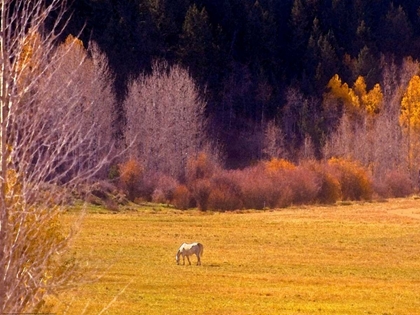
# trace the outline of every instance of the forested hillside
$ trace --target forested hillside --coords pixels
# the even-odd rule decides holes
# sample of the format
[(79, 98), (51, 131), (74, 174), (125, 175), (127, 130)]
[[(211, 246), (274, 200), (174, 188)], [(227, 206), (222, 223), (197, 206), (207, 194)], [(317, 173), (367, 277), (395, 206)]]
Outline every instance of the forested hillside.
[[(179, 64), (189, 69), (207, 102), (207, 113), (212, 121), (211, 135), (224, 145), (229, 167), (241, 166), (262, 157), (261, 137), (267, 122), (274, 118), (283, 131), (289, 151), (297, 149), (308, 135), (314, 144), (318, 156), (329, 132), (336, 122), (326, 120), (322, 100), (328, 82), (336, 74), (351, 85), (360, 76), (364, 77), (368, 89), (381, 82), (384, 63), (393, 61), (399, 67), (404, 57), (410, 56), (417, 60), (420, 53), (420, 5), (418, 1), (338, 0), (325, 1), (293, 0), (138, 0), (112, 1), (76, 0), (73, 5), (75, 12), (68, 31), (75, 34), (84, 26), (81, 36), (85, 43), (90, 39), (96, 41), (109, 58), (111, 67), (116, 76), (115, 89), (119, 99), (120, 119), (125, 120), (121, 105), (127, 91), (127, 82), (145, 71), (150, 71), (152, 62), (157, 59), (163, 59), (172, 64)], [(293, 92), (299, 98), (308, 99), (307, 106), (288, 105), (288, 95)]]

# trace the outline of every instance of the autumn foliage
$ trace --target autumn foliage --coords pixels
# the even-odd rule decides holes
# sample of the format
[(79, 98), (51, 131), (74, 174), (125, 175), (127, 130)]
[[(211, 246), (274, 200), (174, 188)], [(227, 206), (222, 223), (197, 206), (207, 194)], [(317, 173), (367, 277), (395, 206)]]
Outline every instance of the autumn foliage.
[[(67, 246), (70, 240), (70, 235), (65, 233), (61, 223), (60, 216), (63, 210), (53, 201), (58, 197), (50, 190), (40, 191), (38, 196), (31, 204), (27, 203), (23, 194), (24, 190), (21, 178), (15, 170), (9, 169), (7, 173), (7, 184), (5, 188), (5, 204), (9, 209), (9, 213), (7, 230), (10, 234), (13, 243), (5, 245), (5, 252), (8, 259), (8, 272), (5, 278), (8, 284), (6, 288), (9, 295), (6, 307), (10, 309), (37, 310), (45, 303), (45, 297), (49, 294), (55, 294), (70, 287), (72, 283), (75, 283), (81, 279), (81, 271), (74, 256)], [(52, 204), (39, 205), (45, 199)], [(15, 278), (18, 285), (12, 285)]]
[(213, 161), (209, 155), (203, 152), (201, 152), (194, 158), (189, 159), (187, 163), (186, 178), (187, 185), (189, 188), (196, 202), (198, 207), (202, 210), (207, 210), (208, 206), (209, 199), (211, 191), (211, 178), (216, 174), (219, 169), (219, 167), (215, 161)]
[(365, 169), (363, 169), (359, 163), (343, 159), (332, 158), (327, 162), (331, 169), (332, 174), (336, 177), (340, 184), (341, 190), (342, 200), (367, 200), (371, 199), (373, 191), (372, 188), (372, 184), (367, 174)]
[(309, 204), (330, 204), (342, 200), (371, 200), (373, 192), (372, 183), (367, 171), (356, 162), (344, 159), (331, 159), (327, 161), (304, 161), (298, 165), (283, 159), (273, 159), (269, 161), (262, 161), (252, 166), (239, 170), (225, 170), (210, 160), (206, 154), (202, 153), (188, 163), (189, 167), (187, 172), (188, 178), (186, 185), (180, 185), (175, 189), (173, 203), (177, 207), (185, 209), (190, 196), (195, 202), (198, 208), (202, 210), (216, 210), (259, 209), (285, 207), (292, 205)]
[(173, 197), (172, 202), (175, 207), (179, 209), (185, 210), (189, 208), (190, 204), (191, 197), (190, 193), (188, 189), (185, 185), (178, 185), (175, 189), (173, 193)]
[(373, 181), (370, 171), (362, 166), (359, 162), (343, 158), (332, 158), (328, 160), (306, 160), (296, 164), (286, 160), (274, 158), (268, 161), (261, 161), (254, 165), (238, 170), (228, 170), (224, 169), (206, 153), (201, 153), (189, 160), (186, 179), (181, 183), (169, 176), (162, 174), (154, 174), (145, 172), (141, 165), (133, 159), (119, 165), (120, 175), (119, 179), (120, 187), (131, 201), (142, 200), (171, 204), (180, 210), (195, 207), (203, 211), (210, 210), (265, 209), (281, 208), (293, 205), (320, 204), (333, 204), (339, 201), (371, 200), (374, 196), (383, 197), (404, 197), (413, 192), (413, 182), (405, 173), (398, 170), (389, 171), (383, 178), (381, 182)]
[(120, 184), (123, 190), (126, 191), (128, 199), (132, 201), (137, 197), (140, 187), (142, 177), (144, 170), (140, 163), (133, 159), (131, 159), (119, 165), (119, 171), (120, 175), (119, 180), (120, 180)]
[(347, 83), (343, 83), (340, 77), (336, 73), (330, 80), (327, 86), (330, 89), (329, 96), (337, 99), (343, 102), (346, 111), (351, 114), (364, 113), (371, 115), (377, 114), (380, 110), (382, 104), (383, 96), (380, 85), (376, 84), (371, 90), (367, 91), (367, 86), (363, 77), (359, 76), (351, 89)]

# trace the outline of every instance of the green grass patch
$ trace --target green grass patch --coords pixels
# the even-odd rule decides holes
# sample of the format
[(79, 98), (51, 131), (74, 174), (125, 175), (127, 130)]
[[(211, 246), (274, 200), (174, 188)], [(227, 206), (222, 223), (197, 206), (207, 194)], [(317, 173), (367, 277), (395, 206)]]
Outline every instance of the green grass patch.
[[(120, 213), (102, 213), (88, 212), (74, 246), (79, 255), (89, 258), (92, 273), (101, 274), (100, 280), (58, 297), (57, 313), (78, 314), (97, 314), (106, 309), (102, 314), (395, 314), (419, 314), (420, 305), (420, 219), (403, 214), (419, 212), (420, 199), (402, 199), (381, 203), (359, 203), (343, 206), (294, 208), (278, 211), (246, 211), (234, 213), (183, 211), (162, 207), (148, 207)], [(192, 266), (175, 265), (175, 253), (182, 242), (201, 241), (204, 245), (203, 266), (195, 266), (196, 258), (192, 258)], [(70, 222), (75, 213), (65, 215)]]

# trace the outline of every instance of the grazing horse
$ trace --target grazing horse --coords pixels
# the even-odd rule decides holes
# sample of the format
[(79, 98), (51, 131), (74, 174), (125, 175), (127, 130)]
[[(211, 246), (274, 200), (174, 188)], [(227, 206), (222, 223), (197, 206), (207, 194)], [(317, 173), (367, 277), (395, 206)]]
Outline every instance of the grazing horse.
[(190, 266), (191, 264), (189, 257), (190, 256), (194, 254), (197, 256), (197, 265), (201, 265), (201, 261), (199, 257), (203, 255), (203, 245), (200, 243), (193, 243), (191, 244), (183, 243), (178, 250), (176, 254), (176, 261), (179, 266), (179, 259), (182, 254), (183, 262), (184, 266), (185, 264), (185, 256), (186, 256), (189, 263)]

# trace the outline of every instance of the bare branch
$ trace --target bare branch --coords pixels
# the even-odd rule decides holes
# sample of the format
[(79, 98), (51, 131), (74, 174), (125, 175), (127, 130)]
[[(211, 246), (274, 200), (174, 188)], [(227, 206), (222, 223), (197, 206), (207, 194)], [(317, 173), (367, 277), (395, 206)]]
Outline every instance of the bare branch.
[(140, 161), (147, 170), (169, 174), (176, 178), (181, 178), (184, 174), (187, 160), (189, 155), (197, 153), (204, 142), (205, 124), (204, 112), (206, 104), (199, 96), (199, 92), (187, 71), (178, 66), (169, 67), (163, 63), (154, 63), (152, 76), (142, 76), (132, 83), (125, 105), (127, 114), (126, 140), (130, 141), (136, 139), (130, 153)]
[[(109, 86), (109, 75), (105, 58), (92, 47), (91, 58), (80, 41), (70, 36), (65, 43), (57, 47), (56, 40), (68, 22), (65, 1), (55, 0), (49, 1), (3, 0), (1, 4), (0, 35), (0, 239), (0, 313), (17, 313), (38, 311), (45, 295), (53, 293), (73, 283), (77, 266), (68, 251), (68, 245), (74, 232), (63, 233), (59, 219), (63, 209), (61, 205), (67, 190), (91, 178), (106, 166), (113, 152), (111, 124), (113, 99)], [(45, 24), (53, 12), (56, 18), (47, 31)]]

